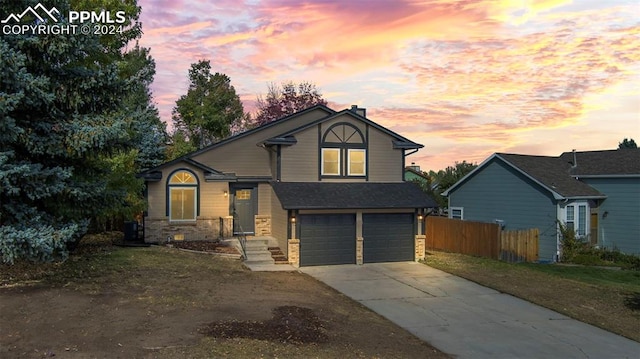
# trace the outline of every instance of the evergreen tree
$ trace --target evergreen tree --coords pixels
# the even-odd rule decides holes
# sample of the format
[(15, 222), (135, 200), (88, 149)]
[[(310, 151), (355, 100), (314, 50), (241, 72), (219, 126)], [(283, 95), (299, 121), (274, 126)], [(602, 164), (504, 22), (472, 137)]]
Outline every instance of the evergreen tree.
[(624, 138), (624, 140), (618, 144), (618, 149), (634, 149), (638, 148), (636, 142), (631, 137), (630, 139)]
[(245, 116), (242, 103), (231, 84), (229, 76), (219, 73), (211, 74), (211, 66), (209, 60), (202, 60), (191, 65), (189, 72), (189, 78), (190, 84), (187, 94), (182, 96), (176, 103), (173, 113), (174, 127), (186, 135), (190, 143), (196, 148), (201, 148), (229, 136), (234, 124), (242, 120)]
[[(128, 60), (125, 45), (141, 35), (137, 20), (140, 9), (133, 1), (106, 1), (102, 4), (93, 1), (93, 6), (126, 11), (128, 22), (123, 33), (110, 36), (87, 34), (34, 35), (26, 34), (3, 35), (0, 39), (0, 181), (0, 256), (5, 263), (20, 259), (46, 261), (64, 258), (85, 232), (91, 220), (115, 212), (125, 206), (131, 192), (117, 181), (123, 179), (122, 173), (134, 174), (133, 162), (146, 166), (157, 162), (156, 155), (145, 148), (151, 148), (154, 140), (148, 136), (150, 128), (144, 125), (154, 123), (153, 109), (141, 91), (146, 86), (137, 76), (148, 77), (149, 66), (135, 67)], [(19, 13), (33, 3), (28, 1), (0, 2), (0, 14)], [(71, 9), (67, 0), (48, 3), (64, 15)]]

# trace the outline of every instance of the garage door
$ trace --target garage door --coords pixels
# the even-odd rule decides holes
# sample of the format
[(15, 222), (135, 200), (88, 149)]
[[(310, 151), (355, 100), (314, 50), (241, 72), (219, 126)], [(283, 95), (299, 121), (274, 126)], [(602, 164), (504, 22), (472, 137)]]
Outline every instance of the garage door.
[(414, 260), (414, 215), (410, 213), (392, 214), (363, 214), (363, 234), (364, 242), (363, 261), (366, 263), (385, 262), (404, 261), (410, 261)]
[(355, 263), (355, 238), (356, 232), (355, 215), (351, 214), (324, 214), (322, 215), (300, 215), (298, 219), (300, 244), (300, 265), (305, 266), (339, 264), (351, 264)]

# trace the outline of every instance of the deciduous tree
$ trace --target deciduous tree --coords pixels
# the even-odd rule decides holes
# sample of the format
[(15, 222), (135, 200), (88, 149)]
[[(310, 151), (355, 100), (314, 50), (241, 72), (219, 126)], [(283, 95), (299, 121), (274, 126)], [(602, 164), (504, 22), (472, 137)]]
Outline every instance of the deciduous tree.
[(293, 82), (286, 82), (279, 86), (273, 82), (268, 85), (268, 91), (266, 97), (258, 96), (257, 101), (258, 112), (252, 122), (252, 126), (259, 126), (273, 121), (280, 118), (319, 104), (326, 105), (327, 101), (323, 99), (320, 91), (315, 84), (305, 81), (297, 84)]

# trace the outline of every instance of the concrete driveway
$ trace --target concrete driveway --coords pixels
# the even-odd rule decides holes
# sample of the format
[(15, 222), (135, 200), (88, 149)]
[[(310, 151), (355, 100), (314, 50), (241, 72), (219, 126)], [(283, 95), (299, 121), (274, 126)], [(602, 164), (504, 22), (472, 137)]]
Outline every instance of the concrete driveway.
[(625, 338), (570, 318), (555, 312), (419, 263), (410, 262), (355, 265), (301, 267), (300, 271), (314, 277), (364, 305), (441, 350), (460, 358), (640, 358), (640, 343)]

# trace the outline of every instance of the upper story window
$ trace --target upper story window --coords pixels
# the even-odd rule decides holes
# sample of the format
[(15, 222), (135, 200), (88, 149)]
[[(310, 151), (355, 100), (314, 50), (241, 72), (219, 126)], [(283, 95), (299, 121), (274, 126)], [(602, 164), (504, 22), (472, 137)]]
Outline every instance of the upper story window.
[(167, 210), (170, 221), (195, 221), (197, 216), (198, 194), (198, 181), (195, 174), (187, 170), (180, 170), (173, 173), (170, 177), (167, 184)]
[(346, 123), (337, 123), (330, 127), (323, 135), (321, 145), (320, 164), (321, 176), (326, 177), (366, 177), (367, 173), (367, 147), (364, 136), (360, 130), (352, 124)]

